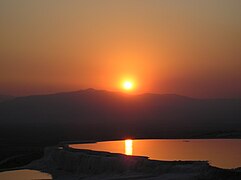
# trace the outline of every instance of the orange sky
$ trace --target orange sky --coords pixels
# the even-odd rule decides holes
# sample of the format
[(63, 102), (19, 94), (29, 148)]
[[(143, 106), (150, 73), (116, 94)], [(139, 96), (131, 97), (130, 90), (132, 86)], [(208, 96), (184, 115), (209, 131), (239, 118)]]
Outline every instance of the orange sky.
[(131, 0), (91, 0), (75, 1), (59, 0), (39, 1), (25, 0), (21, 1), (15, 0), (1, 0), (0, 6), (0, 94), (24, 95), (75, 90), (89, 88), (104, 89), (116, 91), (120, 90), (120, 83), (125, 79), (132, 79), (135, 83), (135, 93), (151, 92), (160, 93), (173, 93), (197, 97), (241, 97), (241, 0), (205, 0), (201, 1), (195, 0)]

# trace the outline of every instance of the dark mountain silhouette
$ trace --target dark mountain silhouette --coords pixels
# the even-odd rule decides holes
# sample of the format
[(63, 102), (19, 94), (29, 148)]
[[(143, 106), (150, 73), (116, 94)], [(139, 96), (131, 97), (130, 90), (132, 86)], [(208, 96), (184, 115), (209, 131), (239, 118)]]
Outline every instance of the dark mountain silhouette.
[(170, 94), (161, 95), (157, 94), (152, 94), (130, 95), (118, 92), (111, 92), (100, 90), (88, 89), (75, 92), (60, 93), (56, 94), (20, 97), (0, 103), (0, 136), (16, 139), (17, 137), (21, 143), (30, 141), (38, 143), (39, 141), (58, 140), (91, 139), (118, 139), (127, 137), (144, 138), (189, 138), (202, 137), (199, 135), (205, 135), (205, 137), (217, 137), (221, 134), (225, 134), (225, 137), (229, 137), (229, 135), (240, 138), (241, 126), (241, 99), (198, 99)]

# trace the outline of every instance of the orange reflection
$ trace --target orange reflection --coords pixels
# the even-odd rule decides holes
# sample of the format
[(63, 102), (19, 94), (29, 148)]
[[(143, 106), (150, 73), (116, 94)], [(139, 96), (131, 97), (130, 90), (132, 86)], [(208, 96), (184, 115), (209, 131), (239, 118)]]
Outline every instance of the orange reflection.
[(128, 155), (132, 155), (133, 148), (132, 150), (132, 148), (133, 140), (129, 139), (125, 140), (125, 154)]
[(115, 153), (119, 153), (128, 155), (143, 156), (149, 157), (149, 159), (161, 160), (168, 161), (175, 161), (179, 160), (184, 161), (208, 160), (211, 164), (211, 165), (223, 168), (236, 168), (241, 166), (241, 139), (231, 140), (224, 139), (212, 140), (194, 140), (190, 139), (184, 140), (151, 140), (153, 139), (145, 140), (136, 140), (126, 139), (128, 140), (114, 141), (109, 141), (87, 144), (70, 144), (69, 147), (79, 149), (90, 149), (96, 151), (103, 151)]

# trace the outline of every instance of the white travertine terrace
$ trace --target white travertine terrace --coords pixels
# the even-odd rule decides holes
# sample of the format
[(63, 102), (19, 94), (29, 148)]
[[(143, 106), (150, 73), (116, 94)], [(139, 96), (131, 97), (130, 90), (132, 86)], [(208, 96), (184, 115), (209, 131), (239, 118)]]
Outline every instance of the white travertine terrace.
[(208, 180), (215, 179), (239, 179), (241, 176), (240, 170), (226, 170), (210, 166), (207, 161), (163, 161), (151, 160), (147, 157), (135, 156), (128, 156), (121, 154), (88, 150), (82, 150), (69, 148), (66, 144), (66, 146), (56, 147), (49, 147), (45, 149), (45, 154), (43, 158), (28, 165), (27, 168), (31, 169), (35, 169), (50, 173), (55, 179), (64, 179), (65, 175), (67, 179), (77, 179), (81, 178), (94, 179), (110, 179), (121, 178), (128, 179), (132, 178), (153, 179), (189, 179), (204, 178)]

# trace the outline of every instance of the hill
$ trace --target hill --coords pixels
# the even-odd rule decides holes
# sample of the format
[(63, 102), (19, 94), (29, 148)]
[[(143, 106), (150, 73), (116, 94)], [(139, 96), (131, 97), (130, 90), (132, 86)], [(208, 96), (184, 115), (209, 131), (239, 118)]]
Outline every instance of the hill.
[(163, 95), (157, 94), (152, 94), (130, 95), (118, 92), (111, 92), (100, 90), (88, 89), (75, 92), (70, 92), (46, 95), (19, 97), (0, 103), (0, 112), (1, 126), (0, 133), (1, 137), (6, 137), (15, 139), (19, 138), (20, 142), (37, 142), (42, 141), (46, 142), (53, 139), (57, 141), (62, 140), (72, 140), (77, 139), (81, 140), (88, 139), (100, 140), (105, 139), (117, 139), (129, 137), (142, 138), (193, 138), (206, 137), (210, 138), (219, 137), (219, 134), (225, 134), (232, 137), (240, 138), (241, 126), (241, 99), (198, 99), (172, 94), (167, 94)]

